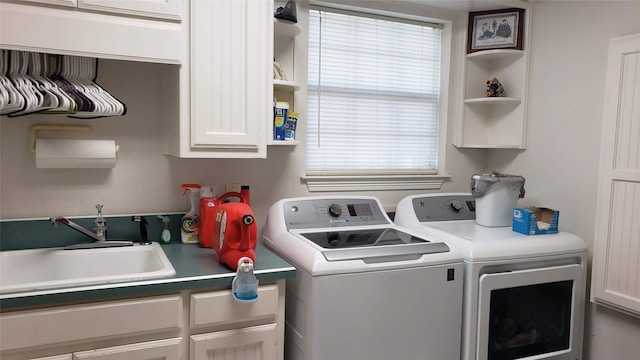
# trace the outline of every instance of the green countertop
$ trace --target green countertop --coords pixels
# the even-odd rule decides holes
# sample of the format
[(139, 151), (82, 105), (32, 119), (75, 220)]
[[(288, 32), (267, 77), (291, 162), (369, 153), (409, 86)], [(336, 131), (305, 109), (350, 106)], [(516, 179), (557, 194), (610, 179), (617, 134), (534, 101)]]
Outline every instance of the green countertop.
[[(230, 287), (235, 274), (233, 270), (219, 263), (217, 255), (212, 249), (202, 248), (196, 244), (183, 244), (175, 242), (161, 246), (177, 273), (171, 277), (141, 281), (113, 283), (87, 286), (67, 287), (54, 289), (2, 294), (0, 298), (0, 310), (5, 311), (36, 307), (52, 306), (73, 303), (155, 295), (178, 292), (184, 290)], [(256, 262), (254, 266), (254, 273), (260, 282), (266, 282), (295, 277), (295, 268), (284, 260), (260, 244), (256, 248)]]

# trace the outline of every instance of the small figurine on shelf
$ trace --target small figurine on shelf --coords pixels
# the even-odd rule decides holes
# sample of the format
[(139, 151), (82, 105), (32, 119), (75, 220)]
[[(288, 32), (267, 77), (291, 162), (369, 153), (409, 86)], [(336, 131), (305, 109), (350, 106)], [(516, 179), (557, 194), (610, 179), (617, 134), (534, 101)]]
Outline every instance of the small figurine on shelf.
[(504, 89), (498, 79), (494, 77), (493, 79), (489, 80), (486, 81), (486, 97), (499, 97), (504, 96)]
[(281, 65), (274, 58), (273, 65), (273, 75), (274, 79), (287, 81), (287, 77)]

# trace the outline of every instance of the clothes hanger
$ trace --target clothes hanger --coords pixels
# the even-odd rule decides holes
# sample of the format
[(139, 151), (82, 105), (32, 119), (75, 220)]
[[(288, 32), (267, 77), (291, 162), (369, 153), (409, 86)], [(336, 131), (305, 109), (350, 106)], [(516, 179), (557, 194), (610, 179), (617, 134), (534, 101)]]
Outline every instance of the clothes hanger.
[(25, 100), (21, 92), (16, 88), (14, 84), (11, 80), (9, 76), (11, 65), (11, 52), (8, 50), (3, 50), (3, 57), (2, 55), (3, 63), (3, 69), (2, 73), (0, 77), (0, 81), (3, 87), (7, 92), (8, 98), (8, 102), (6, 106), (2, 108), (1, 114), (3, 115), (12, 113), (18, 111), (24, 107)]
[(43, 84), (58, 100), (58, 105), (54, 108), (43, 111), (46, 113), (72, 113), (76, 112), (76, 105), (72, 98), (59, 88), (55, 82), (49, 78), (49, 55), (40, 53), (32, 53), (33, 69), (33, 76), (40, 80)]
[(95, 102), (97, 108), (92, 114), (86, 113), (81, 113), (75, 114), (71, 117), (79, 117), (86, 118), (93, 117), (112, 116), (123, 115), (126, 111), (123, 103), (118, 100), (96, 83), (98, 59), (88, 58), (77, 58), (77, 75), (76, 79), (86, 92)]
[[(33, 112), (33, 108), (38, 100), (35, 94), (33, 94), (30, 90), (31, 85), (23, 78), (22, 73), (23, 70), (22, 55), (21, 51), (10, 51), (10, 60), (8, 72), (8, 77), (22, 99), (21, 104), (22, 105), (19, 109), (8, 114), (10, 116), (14, 116), (30, 112)], [(24, 70), (26, 73), (26, 68)]]
[(70, 76), (70, 70), (65, 65), (65, 55), (53, 55), (55, 60), (55, 70), (51, 77), (51, 79), (55, 81), (58, 86), (73, 99), (77, 106), (76, 112), (87, 111), (92, 111), (94, 107), (90, 100), (83, 95), (73, 84), (67, 77)]
[(27, 70), (26, 75), (37, 92), (42, 93), (42, 104), (38, 107), (37, 111), (40, 112), (59, 107), (59, 100), (55, 93), (47, 86), (47, 80), (42, 78), (40, 74), (40, 63), (38, 53), (26, 52), (24, 54), (27, 65)]

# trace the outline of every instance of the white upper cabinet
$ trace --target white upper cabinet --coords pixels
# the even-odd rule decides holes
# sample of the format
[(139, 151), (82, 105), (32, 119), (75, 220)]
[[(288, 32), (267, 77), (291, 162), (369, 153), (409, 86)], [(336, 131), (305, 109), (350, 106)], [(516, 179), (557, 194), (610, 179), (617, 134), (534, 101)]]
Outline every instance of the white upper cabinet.
[[(523, 33), (520, 34), (523, 44), (522, 50), (506, 49), (494, 49), (477, 51), (466, 54), (464, 61), (464, 76), (461, 86), (463, 96), (460, 102), (459, 116), (454, 120), (456, 124), (456, 135), (454, 139), (454, 145), (460, 148), (502, 148), (525, 149), (526, 145), (527, 90), (530, 28), (531, 10), (527, 5), (522, 21), (524, 20)], [(505, 96), (497, 97), (487, 97), (486, 92), (486, 82), (496, 77), (503, 86)], [(522, 3), (523, 7), (528, 3)]]
[(80, 9), (86, 9), (139, 16), (144, 16), (175, 20), (181, 20), (180, 7), (180, 0), (4, 0), (8, 2), (25, 3), (37, 3), (57, 6), (76, 7)]
[(1, 0), (0, 5), (0, 48), (35, 52), (160, 63), (173, 64), (181, 64), (183, 60), (180, 48), (183, 30), (181, 4), (179, 0), (120, 1), (116, 0), (29, 0), (15, 1)]
[[(87, 9), (126, 14), (137, 16), (145, 16), (179, 21), (182, 18), (180, 10), (180, 0), (94, 0), (77, 0), (78, 7), (82, 9)], [(71, 0), (62, 0), (66, 2)]]
[(179, 96), (180, 100), (179, 121), (169, 120), (166, 127), (167, 139), (165, 152), (171, 155), (188, 158), (266, 158), (267, 126), (271, 119), (273, 94), (272, 81), (273, 35), (273, 1), (225, 0), (221, 1), (193, 1), (189, 3), (190, 25), (187, 54), (190, 61), (181, 67), (179, 77)]

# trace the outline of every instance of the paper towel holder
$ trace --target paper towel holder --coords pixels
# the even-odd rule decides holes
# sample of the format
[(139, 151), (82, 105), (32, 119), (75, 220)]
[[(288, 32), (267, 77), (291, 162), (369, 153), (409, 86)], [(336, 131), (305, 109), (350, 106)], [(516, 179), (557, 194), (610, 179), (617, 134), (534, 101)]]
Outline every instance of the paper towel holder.
[[(90, 130), (90, 126), (88, 125), (57, 124), (37, 124), (31, 126), (29, 133), (29, 139), (30, 149), (32, 153), (35, 153), (36, 147), (36, 140), (38, 131), (83, 131)], [(115, 145), (115, 152), (119, 152), (119, 145)]]

